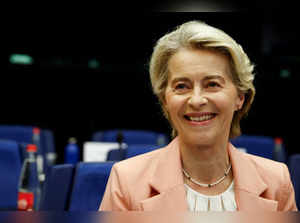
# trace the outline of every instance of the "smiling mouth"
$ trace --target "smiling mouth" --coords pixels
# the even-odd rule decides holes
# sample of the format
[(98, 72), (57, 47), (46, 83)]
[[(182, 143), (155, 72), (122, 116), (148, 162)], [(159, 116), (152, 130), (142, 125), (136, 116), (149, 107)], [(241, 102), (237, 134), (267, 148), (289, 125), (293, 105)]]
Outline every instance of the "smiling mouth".
[(211, 113), (212, 114), (207, 114), (199, 116), (192, 116), (184, 115), (184, 118), (189, 121), (197, 122), (201, 122), (213, 119), (215, 117), (216, 117), (217, 114)]

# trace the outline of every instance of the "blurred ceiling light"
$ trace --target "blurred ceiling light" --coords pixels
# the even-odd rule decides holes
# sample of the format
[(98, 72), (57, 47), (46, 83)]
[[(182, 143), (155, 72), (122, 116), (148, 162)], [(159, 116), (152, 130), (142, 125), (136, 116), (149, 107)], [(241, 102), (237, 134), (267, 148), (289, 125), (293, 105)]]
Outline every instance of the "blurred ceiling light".
[(290, 78), (291, 76), (291, 72), (287, 69), (281, 69), (280, 72), (280, 77), (283, 78)]
[(173, 1), (169, 1), (164, 3), (159, 3), (162, 5), (156, 5), (156, 10), (163, 11), (172, 12), (170, 11), (177, 12), (226, 12), (235, 11), (239, 8), (236, 5), (234, 1), (227, 1), (207, 0), (203, 0), (201, 1), (197, 0), (175, 1), (177, 0)]
[(10, 63), (14, 64), (29, 65), (33, 64), (33, 58), (30, 56), (26, 54), (12, 54), (9, 59)]
[(92, 59), (88, 61), (88, 67), (92, 69), (98, 69), (100, 65), (99, 61), (96, 59)]

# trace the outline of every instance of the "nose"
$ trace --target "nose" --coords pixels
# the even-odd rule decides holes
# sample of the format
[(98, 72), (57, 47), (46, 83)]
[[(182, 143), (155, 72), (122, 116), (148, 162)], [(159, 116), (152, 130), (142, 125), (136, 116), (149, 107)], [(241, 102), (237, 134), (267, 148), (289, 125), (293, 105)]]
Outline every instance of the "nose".
[(195, 88), (192, 92), (192, 93), (189, 98), (188, 101), (188, 105), (192, 107), (192, 108), (196, 110), (201, 108), (203, 106), (207, 104), (208, 102), (208, 100), (205, 96), (201, 91), (202, 90), (198, 89)]

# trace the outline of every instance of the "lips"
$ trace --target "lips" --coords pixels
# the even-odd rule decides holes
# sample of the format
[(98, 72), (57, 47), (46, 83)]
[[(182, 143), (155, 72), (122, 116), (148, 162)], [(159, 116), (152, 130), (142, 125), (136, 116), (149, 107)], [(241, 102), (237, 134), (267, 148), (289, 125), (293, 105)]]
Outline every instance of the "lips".
[(191, 113), (184, 115), (184, 118), (189, 121), (198, 122), (200, 123), (201, 122), (207, 121), (213, 119), (218, 114), (214, 113), (207, 112), (203, 113)]

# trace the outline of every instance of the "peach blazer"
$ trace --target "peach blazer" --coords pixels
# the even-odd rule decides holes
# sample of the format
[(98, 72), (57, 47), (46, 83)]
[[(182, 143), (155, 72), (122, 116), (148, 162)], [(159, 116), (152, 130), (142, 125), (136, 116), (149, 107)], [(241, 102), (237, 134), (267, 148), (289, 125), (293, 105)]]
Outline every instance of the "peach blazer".
[[(113, 167), (110, 175), (102, 202), (99, 209), (101, 211), (124, 211), (128, 210), (137, 211), (188, 211), (188, 207), (182, 174), (180, 154), (177, 137), (170, 144), (163, 148), (116, 163)], [(235, 193), (235, 197), (238, 211), (297, 211), (295, 200), (294, 191), (290, 178), (289, 172), (285, 164), (238, 151), (233, 145), (229, 143), (228, 148), (230, 158), (234, 177)]]

